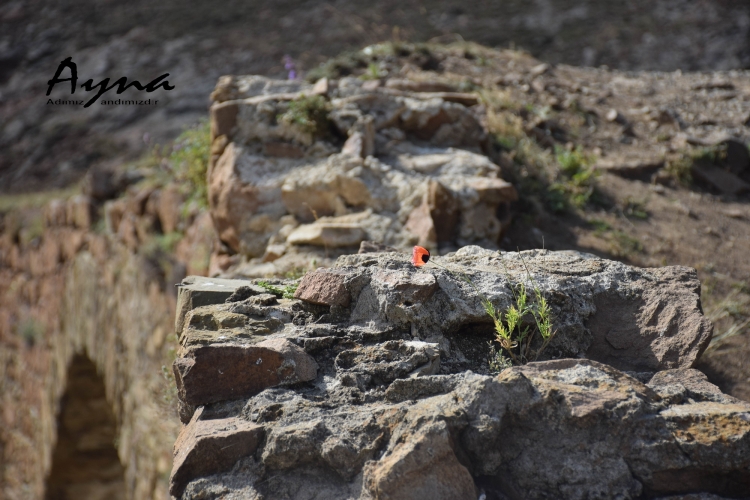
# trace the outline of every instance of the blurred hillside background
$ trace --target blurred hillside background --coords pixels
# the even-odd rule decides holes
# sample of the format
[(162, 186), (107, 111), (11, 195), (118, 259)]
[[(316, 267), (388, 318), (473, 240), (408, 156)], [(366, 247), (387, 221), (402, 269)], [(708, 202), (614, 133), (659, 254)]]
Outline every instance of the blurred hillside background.
[[(486, 153), (519, 192), (496, 246), (504, 250), (539, 248), (586, 251), (639, 266), (687, 265), (699, 269), (704, 312), (716, 324), (715, 341), (698, 366), (725, 392), (750, 400), (750, 152), (750, 3), (742, 0), (518, 0), (250, 1), (228, 0), (219, 4), (193, 1), (21, 0), (0, 2), (0, 483), (0, 499), (40, 498), (75, 479), (78, 436), (65, 430), (88, 431), (103, 455), (76, 481), (104, 483), (103, 498), (166, 498), (173, 443), (179, 428), (170, 365), (174, 358), (175, 284), (186, 275), (231, 269), (248, 256), (218, 241), (207, 202), (206, 168), (212, 152), (207, 122), (212, 93), (221, 75), (260, 75), (286, 80), (291, 64), (299, 78), (354, 75), (370, 81), (414, 75), (476, 94), (489, 136)], [(126, 78), (144, 83), (167, 72), (175, 90), (155, 92), (158, 106), (47, 105), (47, 86), (61, 61), (69, 56), (77, 64), (78, 81)], [(68, 84), (59, 84), (50, 99), (84, 99), (81, 89), (71, 97)], [(146, 98), (138, 92), (110, 93), (104, 99)]]
[[(217, 4), (174, 1), (154, 2), (141, 0), (125, 3), (110, 0), (58, 1), (31, 0), (3, 2), (0, 10), (0, 194), (66, 187), (79, 180), (92, 164), (135, 157), (155, 143), (173, 139), (187, 125), (206, 115), (209, 94), (221, 74), (256, 74), (285, 77), (283, 57), (289, 54), (303, 76), (329, 57), (381, 41), (453, 41), (461, 39), (493, 47), (524, 49), (544, 62), (586, 66), (605, 66), (620, 70), (699, 71), (738, 69), (750, 67), (750, 4), (740, 0), (635, 0), (612, 2), (589, 0), (479, 1), (389, 0), (378, 2), (348, 1), (228, 1)], [(73, 56), (81, 80), (126, 77), (146, 82), (167, 71), (176, 87), (155, 109), (140, 107), (91, 108), (87, 109), (46, 106), (45, 90), (62, 58)], [(59, 84), (53, 97), (70, 97)]]

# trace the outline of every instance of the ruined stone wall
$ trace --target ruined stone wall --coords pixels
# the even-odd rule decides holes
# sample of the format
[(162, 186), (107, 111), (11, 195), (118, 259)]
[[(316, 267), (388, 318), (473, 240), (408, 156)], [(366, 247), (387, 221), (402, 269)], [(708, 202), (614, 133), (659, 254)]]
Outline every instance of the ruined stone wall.
[[(61, 224), (51, 224), (48, 217), (44, 233), (32, 240), (4, 238), (1, 267), (3, 304), (0, 310), (0, 373), (3, 424), (0, 432), (0, 484), (0, 497), (11, 499), (39, 499), (45, 495), (45, 481), (50, 472), (57, 442), (61, 398), (66, 390), (69, 367), (73, 357), (89, 357), (103, 381), (107, 408), (96, 402), (82, 407), (89, 413), (112, 412), (116, 425), (114, 447), (124, 472), (123, 498), (156, 499), (167, 497), (166, 481), (171, 465), (170, 449), (178, 428), (172, 407), (169, 381), (164, 378), (161, 366), (170, 364), (171, 348), (169, 340), (175, 303), (173, 287), (168, 288), (151, 263), (141, 255), (135, 254), (111, 235), (105, 235), (63, 220)], [(66, 415), (66, 426), (75, 428), (85, 424), (90, 414)], [(101, 464), (94, 458), (88, 464), (93, 471)], [(92, 445), (80, 442), (73, 445), (85, 448)]]

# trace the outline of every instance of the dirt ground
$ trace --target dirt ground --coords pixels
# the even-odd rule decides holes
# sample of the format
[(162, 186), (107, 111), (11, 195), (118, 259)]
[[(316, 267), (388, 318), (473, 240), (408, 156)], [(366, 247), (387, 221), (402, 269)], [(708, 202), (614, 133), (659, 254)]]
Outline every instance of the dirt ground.
[[(750, 160), (735, 148), (750, 141), (750, 74), (741, 70), (750, 66), (750, 7), (739, 1), (638, 0), (619, 7), (591, 0), (508, 2), (415, 0), (378, 2), (228, 1), (217, 7), (201, 2), (27, 1), (6, 2), (0, 8), (0, 188), (7, 206), (27, 203), (35, 192), (74, 187), (93, 165), (122, 163), (174, 138), (184, 127), (206, 116), (209, 94), (220, 74), (255, 74), (284, 77), (283, 55), (289, 54), (303, 74), (334, 55), (382, 41), (474, 41), (491, 46), (524, 48), (530, 52), (486, 53), (478, 49), (444, 60), (430, 76), (476, 82), (489, 90), (485, 100), (495, 119), (490, 124), (497, 140), (492, 154), (523, 193), (512, 225), (501, 245), (505, 248), (579, 249), (641, 266), (684, 265), (699, 269), (704, 311), (716, 322), (715, 341), (699, 365), (724, 391), (750, 401), (750, 197), (740, 182), (750, 183)], [(81, 78), (151, 78), (154, 71), (170, 73), (177, 87), (157, 109), (91, 109), (48, 107), (44, 92), (60, 60), (70, 55), (80, 64)], [(559, 151), (575, 152), (577, 147), (599, 176), (580, 185), (554, 171)], [(545, 197), (552, 182), (587, 198), (580, 208), (556, 210)], [(51, 97), (66, 97), (60, 88)], [(716, 169), (732, 174), (728, 181)], [(525, 181), (538, 177), (543, 185)]]

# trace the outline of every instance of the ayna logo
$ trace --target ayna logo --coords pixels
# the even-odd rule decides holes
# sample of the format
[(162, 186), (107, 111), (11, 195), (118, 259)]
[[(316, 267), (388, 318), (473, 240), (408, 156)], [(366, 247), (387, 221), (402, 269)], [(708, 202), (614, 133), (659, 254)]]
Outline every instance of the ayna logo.
[[(131, 87), (150, 93), (163, 87), (167, 91), (172, 90), (176, 87), (172, 85), (165, 78), (169, 76), (169, 72), (159, 76), (144, 86), (137, 80), (128, 83), (126, 77), (121, 77), (109, 86), (110, 79), (107, 77), (94, 86), (93, 79), (88, 80), (80, 86), (88, 92), (92, 92), (98, 88), (96, 95), (87, 101), (83, 107), (85, 108), (96, 102), (102, 95), (116, 87), (117, 87), (116, 93), (120, 94)], [(48, 97), (56, 84), (69, 81), (71, 88), (71, 94), (75, 93), (77, 81), (77, 68), (71, 57), (67, 57), (65, 60), (61, 61), (53, 78), (48, 81), (48, 89), (46, 94)], [(70, 78), (60, 78), (63, 71), (67, 68), (70, 72)], [(75, 103), (82, 104), (83, 100)]]

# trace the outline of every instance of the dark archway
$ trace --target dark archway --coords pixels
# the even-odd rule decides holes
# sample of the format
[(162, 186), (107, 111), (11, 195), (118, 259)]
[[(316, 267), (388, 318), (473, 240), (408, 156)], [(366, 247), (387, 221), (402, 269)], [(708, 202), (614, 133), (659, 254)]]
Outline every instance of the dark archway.
[(53, 452), (51, 471), (46, 486), (46, 500), (119, 500), (125, 498), (124, 470), (121, 464), (115, 447), (116, 423), (112, 410), (106, 399), (104, 383), (93, 362), (86, 355), (75, 355), (68, 369), (66, 390), (62, 398), (58, 420), (58, 430), (57, 443)]

